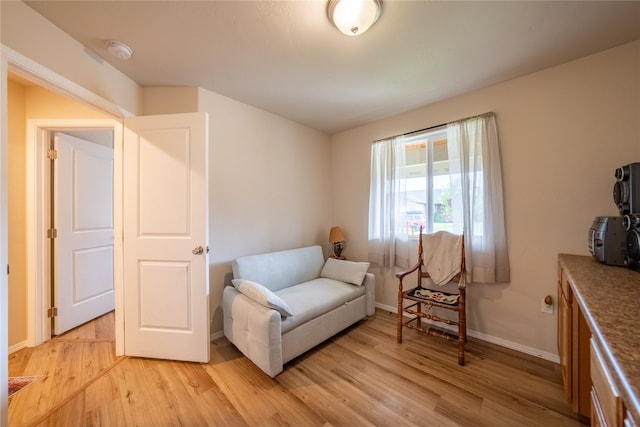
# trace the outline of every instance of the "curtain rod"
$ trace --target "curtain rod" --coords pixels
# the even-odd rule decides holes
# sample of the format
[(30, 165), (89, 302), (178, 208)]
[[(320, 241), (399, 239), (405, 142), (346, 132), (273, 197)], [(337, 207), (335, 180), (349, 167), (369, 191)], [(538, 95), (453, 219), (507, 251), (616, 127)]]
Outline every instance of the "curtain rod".
[(428, 127), (421, 129), (405, 133), (391, 136), (384, 138), (382, 138), (372, 142), (373, 143), (397, 137), (406, 136), (435, 129), (449, 125), (449, 124), (465, 120), (473, 119), (487, 115), (495, 114), (492, 112), (484, 113), (459, 119), (452, 122), (437, 125)]

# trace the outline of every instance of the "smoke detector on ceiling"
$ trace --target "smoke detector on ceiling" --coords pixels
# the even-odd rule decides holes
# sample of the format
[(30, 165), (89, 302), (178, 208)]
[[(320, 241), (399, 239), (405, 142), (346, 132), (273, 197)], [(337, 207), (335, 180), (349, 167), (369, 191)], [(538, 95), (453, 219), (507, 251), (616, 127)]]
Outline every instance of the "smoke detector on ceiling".
[(126, 60), (130, 59), (133, 53), (132, 49), (124, 43), (117, 41), (113, 40), (109, 40), (106, 42), (107, 50), (112, 56), (122, 60)]

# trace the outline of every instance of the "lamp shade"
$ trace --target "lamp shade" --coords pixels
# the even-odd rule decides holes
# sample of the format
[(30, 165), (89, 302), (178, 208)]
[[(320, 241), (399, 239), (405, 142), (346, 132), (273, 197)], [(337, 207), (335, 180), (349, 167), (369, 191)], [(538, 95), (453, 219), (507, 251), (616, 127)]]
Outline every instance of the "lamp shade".
[(343, 33), (350, 36), (360, 35), (369, 29), (377, 20), (380, 15), (381, 5), (381, 0), (330, 0), (328, 6), (328, 16), (332, 23)]
[(337, 227), (332, 227), (330, 231), (329, 242), (334, 243), (341, 242), (346, 240), (342, 231), (340, 227), (336, 226)]

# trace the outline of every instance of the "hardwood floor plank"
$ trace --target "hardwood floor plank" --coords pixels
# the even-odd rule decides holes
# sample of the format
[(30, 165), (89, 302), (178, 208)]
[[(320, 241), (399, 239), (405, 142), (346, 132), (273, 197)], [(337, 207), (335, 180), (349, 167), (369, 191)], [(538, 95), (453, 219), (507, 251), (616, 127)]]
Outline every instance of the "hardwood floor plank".
[(248, 425), (259, 425), (264, 420), (275, 419), (279, 416), (289, 420), (298, 420), (298, 425), (319, 426), (323, 424), (325, 420), (321, 418), (309, 407), (301, 404), (298, 398), (284, 387), (276, 380), (270, 378), (261, 371), (246, 358), (235, 358), (224, 364), (208, 365), (204, 368), (220, 387), (224, 394), (238, 411)]
[[(491, 362), (471, 364), (471, 356), (466, 367), (458, 367), (455, 357), (455, 352), (451, 354), (450, 361), (443, 359), (439, 361), (432, 355), (438, 348), (432, 349), (428, 357), (415, 350), (409, 352), (384, 345), (380, 345), (378, 349), (383, 354), (375, 360), (391, 371), (409, 378), (422, 375), (421, 385), (426, 388), (439, 391), (445, 400), (454, 402), (466, 412), (473, 406), (478, 413), (469, 413), (468, 418), (472, 419), (475, 425), (480, 425), (479, 409), (476, 405), (480, 396), (484, 401), (489, 400), (508, 406), (518, 405), (518, 412), (537, 413), (546, 403), (563, 408), (562, 412), (573, 416), (565, 402), (550, 399), (539, 391), (545, 391), (545, 387), (560, 389), (560, 385), (536, 383), (532, 387), (539, 387), (532, 395), (528, 394), (528, 390), (517, 386), (526, 383), (526, 373), (504, 377), (504, 373), (499, 373), (500, 381), (495, 380), (496, 373), (491, 370)], [(534, 416), (542, 425), (555, 425), (556, 418), (551, 417), (550, 424), (543, 424), (549, 417), (546, 411)], [(403, 363), (408, 363), (409, 367), (398, 365), (397, 352), (404, 352)], [(453, 419), (448, 410), (440, 406), (437, 410)], [(427, 340), (434, 340), (437, 345), (443, 341), (431, 337), (418, 337)], [(349, 348), (357, 348), (357, 342), (349, 342)], [(466, 425), (465, 419), (458, 419), (458, 424)], [(518, 378), (518, 383), (514, 384), (513, 378)], [(473, 391), (469, 396), (464, 390)], [(428, 348), (430, 343), (422, 344)], [(576, 420), (574, 425), (581, 425)], [(507, 367), (502, 366), (498, 372)]]
[(436, 391), (424, 387), (420, 382), (420, 378), (413, 381), (386, 369), (376, 364), (362, 363), (357, 355), (350, 357), (345, 355), (343, 364), (333, 369), (334, 373), (343, 380), (352, 384), (398, 416), (418, 425), (428, 420), (433, 425), (456, 425), (434, 411), (441, 397)]
[(313, 380), (316, 375), (308, 369), (305, 364), (293, 365), (279, 376), (278, 381), (298, 397), (298, 399), (332, 425), (339, 426), (371, 426), (375, 425), (356, 412), (341, 399), (334, 396), (325, 386), (324, 382), (317, 382)]
[(105, 339), (114, 341), (115, 316), (113, 311), (91, 321), (83, 324), (73, 329), (68, 331), (63, 334), (52, 337), (52, 340), (57, 341), (91, 340), (100, 340)]
[(34, 424), (39, 427), (62, 427), (78, 425), (79, 421), (82, 426), (84, 424), (82, 421), (85, 417), (84, 393), (79, 393), (76, 397), (68, 401), (63, 407), (47, 416), (43, 421)]
[[(564, 400), (559, 371), (550, 379), (547, 369), (543, 378), (538, 377), (528, 372), (535, 371), (527, 362), (527, 369), (519, 369), (520, 363), (515, 358), (522, 358), (521, 354), (504, 349), (503, 355), (511, 354), (517, 356), (510, 360), (513, 366), (487, 358), (476, 358), (476, 348), (488, 349), (497, 347), (486, 343), (470, 342), (469, 363), (464, 367), (459, 367), (455, 361), (455, 347), (449, 351), (450, 357), (442, 357), (447, 354), (441, 349), (449, 343), (438, 339), (409, 331), (403, 343), (399, 348), (393, 344), (380, 342), (378, 349), (390, 357), (394, 363), (400, 350), (408, 352), (402, 360), (423, 371), (433, 374), (448, 383), (469, 389), (475, 389), (477, 394), (508, 405), (519, 404), (519, 412), (528, 407), (537, 412), (542, 406), (566, 416), (575, 417)], [(357, 337), (365, 327), (343, 338), (349, 340), (353, 336)], [(358, 342), (349, 342), (349, 347), (356, 347)], [(518, 378), (516, 391), (514, 389), (514, 378)], [(553, 425), (557, 420), (552, 417), (549, 422)], [(538, 422), (543, 423), (547, 417), (543, 416)], [(580, 425), (575, 419), (572, 425)]]
[(115, 358), (113, 314), (81, 326), (36, 348), (20, 350), (9, 357), (9, 375), (46, 375), (43, 379), (13, 396), (9, 404), (9, 419), (12, 426), (240, 426), (444, 426), (583, 426), (564, 400), (559, 369), (556, 364), (473, 339), (469, 339), (466, 367), (457, 366), (456, 345), (407, 330), (403, 344), (396, 343), (394, 314), (379, 310), (374, 316), (360, 322), (287, 364), (283, 373), (273, 379), (264, 374), (224, 338), (211, 342), (211, 361), (206, 364), (124, 357)]

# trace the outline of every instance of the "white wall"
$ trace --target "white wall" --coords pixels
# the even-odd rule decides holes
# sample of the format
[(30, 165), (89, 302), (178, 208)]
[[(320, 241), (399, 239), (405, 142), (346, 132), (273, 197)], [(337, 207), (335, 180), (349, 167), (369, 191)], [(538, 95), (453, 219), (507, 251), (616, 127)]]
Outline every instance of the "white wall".
[[(318, 244), (327, 249), (331, 214), (330, 143), (327, 135), (265, 111), (203, 89), (175, 88), (144, 88), (144, 114), (161, 114), (194, 111), (205, 111), (209, 113), (209, 165), (210, 187), (209, 200), (210, 282), (211, 332), (215, 335), (223, 331), (221, 301), (223, 287), (230, 279), (232, 260), (239, 256)], [(170, 101), (180, 99), (177, 104)]]
[(319, 244), (326, 249), (331, 221), (330, 141), (327, 135), (291, 121), (220, 95), (200, 89), (200, 110), (210, 113), (210, 243), (212, 250), (210, 257), (212, 332), (222, 330), (221, 296), (223, 287), (231, 271), (231, 260), (239, 256)]
[[(587, 232), (595, 215), (617, 215), (612, 196), (615, 167), (640, 160), (640, 40), (588, 57), (422, 108), (382, 121), (332, 136), (332, 151), (334, 220), (350, 231), (349, 250), (354, 258), (367, 259), (367, 229), (370, 147), (372, 141), (489, 111), (496, 112), (501, 144), (508, 242), (511, 267), (511, 284), (469, 285), (469, 328), (496, 340), (518, 345), (550, 358), (556, 355), (556, 317), (540, 313), (540, 301), (546, 294), (556, 296), (557, 253), (572, 253), (588, 255)], [(395, 307), (397, 286), (394, 280), (378, 285), (377, 299), (379, 303)]]

